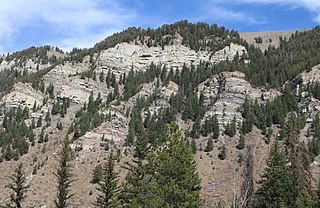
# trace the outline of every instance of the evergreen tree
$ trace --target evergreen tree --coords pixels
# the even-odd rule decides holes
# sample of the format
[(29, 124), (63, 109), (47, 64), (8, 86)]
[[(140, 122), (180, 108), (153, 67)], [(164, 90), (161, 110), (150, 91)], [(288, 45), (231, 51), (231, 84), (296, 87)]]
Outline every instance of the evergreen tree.
[(107, 161), (104, 166), (102, 172), (102, 177), (100, 181), (98, 183), (99, 187), (97, 189), (100, 193), (98, 197), (96, 199), (95, 205), (98, 207), (105, 208), (118, 207), (117, 204), (117, 195), (119, 191), (119, 188), (117, 184), (118, 182), (118, 173), (115, 172), (115, 159), (112, 153), (113, 152), (111, 152), (107, 159)]
[(200, 188), (200, 180), (196, 170), (196, 165), (193, 159), (192, 151), (181, 138), (181, 134), (177, 125), (171, 124), (167, 131), (163, 145), (158, 148), (158, 149), (147, 156), (148, 162), (145, 168), (147, 175), (143, 181), (142, 187), (143, 193), (138, 197), (133, 199), (132, 204), (131, 202), (132, 207), (201, 207), (201, 202), (199, 194)]
[(228, 123), (225, 129), (225, 134), (231, 137), (235, 136), (236, 132), (236, 117), (234, 117), (234, 118), (231, 123), (232, 124)]
[(264, 171), (262, 178), (261, 185), (257, 190), (254, 196), (253, 201), (253, 207), (262, 208), (270, 208), (287, 207), (291, 204), (289, 196), (290, 196), (290, 176), (288, 171), (286, 158), (284, 152), (280, 148), (279, 144), (276, 140), (271, 148), (269, 158), (267, 162), (267, 166)]
[(218, 120), (216, 114), (213, 118), (213, 139), (218, 139), (218, 138), (220, 134), (220, 132)]
[[(27, 190), (30, 186), (26, 184), (26, 177), (22, 168), (22, 164), (21, 162), (15, 170), (12, 176), (8, 177), (10, 178), (12, 182), (6, 186), (8, 188), (13, 191), (13, 192), (10, 197), (10, 202), (14, 204), (14, 207), (20, 208), (22, 207), (22, 203), (26, 196), (25, 195), (27, 191)], [(11, 207), (10, 203), (9, 205), (8, 203), (7, 207)]]
[(243, 134), (241, 134), (239, 140), (238, 145), (237, 143), (236, 148), (240, 150), (244, 148), (245, 146), (245, 138)]
[(41, 127), (42, 125), (42, 117), (41, 115), (38, 119), (37, 123), (37, 127)]
[(218, 157), (221, 161), (222, 160), (226, 159), (227, 153), (227, 149), (225, 145), (224, 144), (221, 148), (220, 153), (219, 151)]
[(58, 188), (57, 197), (54, 202), (56, 208), (63, 208), (67, 207), (67, 203), (69, 199), (74, 195), (70, 193), (70, 187), (73, 180), (72, 168), (70, 162), (72, 157), (71, 152), (71, 150), (69, 145), (70, 141), (67, 137), (63, 140), (62, 144), (59, 156), (60, 156), (59, 163), (56, 174), (58, 184)]
[(290, 197), (290, 201), (294, 203), (292, 206), (299, 207), (312, 207), (309, 205), (315, 203), (311, 187), (311, 182), (312, 178), (310, 168), (309, 156), (305, 145), (299, 141), (300, 126), (299, 121), (299, 117), (294, 113), (290, 113), (285, 127), (287, 132), (287, 136), (285, 140), (287, 158), (291, 164), (289, 171), (291, 181), (291, 190), (288, 194)]
[(166, 135), (166, 141), (162, 147), (160, 147), (159, 151), (151, 153), (148, 158), (150, 169), (153, 174), (153, 180), (150, 181), (149, 185), (151, 185), (151, 191), (154, 186), (157, 193), (158, 205), (160, 207), (200, 207), (201, 203), (199, 194), (200, 188), (200, 180), (196, 170), (196, 165), (193, 159), (192, 149), (182, 140), (181, 133), (176, 124), (171, 124), (168, 128)]
[(191, 137), (194, 138), (199, 138), (199, 136), (201, 125), (201, 121), (200, 116), (197, 116), (197, 117), (193, 125), (193, 127), (191, 133)]
[(205, 149), (205, 152), (209, 152), (213, 150), (213, 141), (212, 137), (210, 137), (207, 142), (207, 145)]
[(94, 169), (92, 173), (92, 178), (90, 182), (94, 184), (99, 182), (102, 178), (103, 172), (103, 168), (101, 164), (98, 164)]

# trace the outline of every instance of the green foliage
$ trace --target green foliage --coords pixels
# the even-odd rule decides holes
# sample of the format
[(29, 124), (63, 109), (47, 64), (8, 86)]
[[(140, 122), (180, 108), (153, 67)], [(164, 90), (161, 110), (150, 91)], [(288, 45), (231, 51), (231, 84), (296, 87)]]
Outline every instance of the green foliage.
[[(266, 127), (270, 127), (273, 124), (278, 124), (283, 125), (286, 117), (289, 112), (294, 111), (298, 112), (298, 103), (297, 99), (289, 89), (285, 88), (282, 95), (277, 97), (272, 101), (268, 101), (264, 103), (258, 103), (256, 99), (254, 103), (248, 99), (245, 100), (242, 107), (242, 116), (244, 119), (242, 125), (242, 133), (245, 134), (252, 131), (253, 125), (257, 126), (260, 130), (266, 131)], [(300, 125), (304, 125), (303, 123), (305, 122), (302, 116), (301, 117)]]
[(74, 195), (70, 193), (70, 187), (73, 180), (72, 168), (70, 162), (72, 158), (71, 151), (72, 151), (69, 145), (70, 143), (69, 139), (67, 137), (63, 140), (59, 154), (59, 165), (57, 168), (55, 175), (57, 179), (58, 186), (57, 187), (58, 191), (57, 192), (57, 196), (54, 202), (56, 208), (63, 208), (67, 207), (67, 203), (69, 199)]
[(93, 94), (92, 92), (89, 98), (87, 106), (86, 104), (76, 112), (75, 116), (76, 118), (73, 125), (73, 130), (72, 128), (68, 129), (71, 131), (72, 129), (74, 133), (73, 139), (77, 139), (83, 135), (88, 131), (93, 129), (97, 127), (104, 121), (105, 117), (103, 114), (99, 113), (99, 111), (102, 106), (101, 99), (98, 95), (94, 101)]
[(238, 155), (238, 162), (240, 166), (242, 165), (244, 161), (244, 157), (242, 153), (240, 152)]
[(311, 131), (313, 132), (313, 136), (311, 140), (308, 141), (308, 150), (311, 155), (312, 159), (320, 154), (320, 123), (319, 112), (314, 118), (311, 125)]
[(42, 126), (42, 116), (40, 116), (37, 121), (37, 123), (36, 127), (38, 127), (38, 128)]
[(208, 137), (210, 138), (208, 139), (206, 147), (204, 151), (207, 152), (209, 152), (213, 150), (213, 141), (212, 137)]
[(319, 100), (320, 100), (320, 86), (318, 82), (314, 84), (310, 87), (313, 88), (311, 90), (313, 97)]
[(58, 130), (63, 130), (63, 126), (61, 121), (58, 121), (56, 126)]
[(132, 198), (124, 204), (124, 207), (200, 207), (201, 203), (199, 194), (200, 188), (200, 180), (196, 170), (196, 165), (193, 159), (193, 155), (192, 151), (181, 138), (181, 134), (176, 124), (171, 124), (166, 132), (163, 144), (156, 149), (156, 151), (150, 152), (147, 157), (148, 163), (145, 165), (140, 165), (140, 171), (144, 172), (141, 179), (137, 181), (136, 187), (138, 188)]
[[(212, 51), (216, 51), (222, 48), (231, 42), (240, 42), (240, 38), (238, 33), (234, 31), (229, 31), (224, 27), (219, 27), (215, 24), (210, 26), (205, 23), (198, 23), (194, 24), (187, 21), (188, 20), (183, 20), (170, 25), (163, 25), (157, 29), (153, 29), (149, 28), (145, 30), (140, 28), (131, 27), (119, 33), (115, 33), (115, 34), (107, 38), (101, 42), (96, 44), (93, 49), (91, 49), (90, 53), (101, 51), (114, 46), (119, 43), (132, 41), (141, 42), (149, 47), (154, 46), (161, 46), (162, 48), (166, 45), (171, 45), (173, 42), (173, 38), (176, 33), (178, 33), (182, 36), (183, 40), (182, 44), (188, 46), (192, 49), (197, 51), (199, 50), (203, 50), (207, 48)], [(207, 37), (217, 37), (221, 38), (221, 41), (209, 40), (211, 41), (202, 41)], [(161, 38), (165, 35), (167, 35), (165, 39)], [(149, 37), (147, 42), (147, 37)]]
[(51, 82), (48, 87), (46, 89), (46, 94), (48, 94), (50, 99), (54, 99), (54, 86)]
[(225, 145), (223, 145), (220, 150), (219, 155), (218, 153), (218, 158), (221, 160), (225, 160), (227, 155), (227, 149)]
[(8, 111), (5, 111), (3, 116), (4, 116), (2, 125), (3, 129), (0, 129), (0, 147), (2, 147), (3, 158), (6, 160), (10, 160), (13, 159), (18, 160), (20, 155), (21, 156), (27, 153), (29, 148), (28, 137), (31, 142), (34, 138), (33, 129), (26, 126), (25, 119), (27, 119), (29, 115), (28, 110), (24, 109), (23, 111), (20, 107), (16, 108), (12, 108)]
[(287, 80), (291, 80), (304, 70), (310, 70), (312, 66), (314, 66), (320, 63), (320, 53), (317, 46), (320, 42), (320, 27), (318, 26), (311, 30), (296, 33), (287, 41), (283, 39), (280, 40), (280, 47), (277, 48), (273, 47), (269, 47), (264, 53), (259, 49), (252, 46), (247, 48), (250, 59), (250, 63), (248, 65), (244, 65), (241, 71), (244, 71), (251, 84), (261, 86), (266, 86), (280, 88)]
[(22, 67), (22, 63), (23, 63), (31, 59), (36, 63), (41, 64), (45, 64), (49, 63), (54, 64), (59, 60), (53, 55), (49, 57), (48, 55), (48, 51), (53, 50), (63, 54), (64, 52), (60, 49), (56, 47), (52, 47), (47, 45), (46, 46), (38, 47), (34, 47), (34, 46), (24, 50), (17, 52), (14, 53), (6, 57), (6, 61), (18, 60), (19, 61), (17, 64)]
[(206, 136), (211, 133), (213, 133), (212, 137), (214, 138), (212, 139), (216, 139), (218, 138), (220, 133), (219, 129), (219, 125), (218, 120), (216, 115), (214, 115), (206, 118), (204, 123), (201, 128), (201, 132), (202, 136)]
[(278, 142), (276, 142), (271, 146), (270, 154), (269, 158), (267, 162), (267, 166), (262, 177), (261, 185), (256, 192), (254, 196), (253, 203), (253, 207), (261, 208), (266, 207), (274, 208), (283, 207), (290, 207), (291, 202), (289, 197), (290, 195), (290, 176), (286, 164), (287, 163), (286, 158), (282, 150), (281, 150)]
[(225, 128), (225, 132), (223, 132), (227, 135), (231, 137), (235, 136), (237, 128), (236, 117), (234, 117), (234, 120), (233, 118), (231, 125), (229, 122)]
[[(26, 177), (22, 168), (22, 163), (20, 163), (12, 175), (12, 176), (8, 177), (10, 178), (12, 182), (6, 186), (8, 188), (13, 192), (10, 197), (10, 203), (13, 203), (14, 205), (14, 207), (20, 208), (22, 207), (22, 203), (24, 200), (26, 196), (25, 194), (30, 186), (25, 183), (27, 183), (26, 178)], [(8, 207), (12, 207), (10, 206), (12, 205), (8, 204)]]
[(94, 184), (99, 182), (102, 178), (103, 172), (103, 168), (101, 164), (98, 164), (94, 169), (92, 173), (92, 178), (90, 182)]
[(239, 140), (238, 145), (237, 143), (236, 148), (240, 150), (244, 148), (245, 146), (245, 138), (243, 134), (241, 134)]
[(260, 36), (259, 37), (255, 37), (254, 39), (257, 44), (261, 44), (263, 40), (262, 39)]
[[(272, 147), (270, 153), (270, 157), (267, 163), (267, 167), (265, 170), (261, 187), (257, 191), (254, 202), (255, 207), (314, 207), (316, 202), (311, 189), (311, 177), (309, 157), (305, 145), (299, 141), (299, 134), (301, 126), (301, 118), (297, 117), (296, 113), (290, 113), (284, 127), (283, 127), (285, 134), (285, 141), (284, 142), (286, 150), (286, 157), (280, 149), (279, 145), (276, 141)], [(290, 163), (290, 166), (287, 165), (287, 159)]]
[(195, 139), (193, 138), (191, 142), (191, 148), (193, 153), (195, 154), (197, 150), (197, 147)]
[(33, 167), (32, 175), (36, 175), (37, 173), (37, 171), (38, 169), (36, 165)]
[(107, 161), (102, 169), (102, 175), (101, 180), (98, 181), (98, 185), (99, 185), (97, 189), (98, 190), (100, 194), (98, 195), (96, 199), (95, 206), (105, 208), (118, 207), (117, 195), (119, 191), (119, 188), (117, 184), (118, 182), (118, 174), (115, 170), (115, 159), (112, 153), (113, 152), (111, 152), (107, 159)]
[(194, 138), (199, 138), (200, 134), (201, 126), (201, 121), (200, 116), (197, 116), (197, 117), (193, 125), (191, 133), (191, 137)]

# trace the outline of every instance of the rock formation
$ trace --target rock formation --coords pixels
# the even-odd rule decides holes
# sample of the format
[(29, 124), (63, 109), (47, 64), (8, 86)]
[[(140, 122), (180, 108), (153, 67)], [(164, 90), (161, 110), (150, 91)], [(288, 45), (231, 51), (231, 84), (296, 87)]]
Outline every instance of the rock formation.
[(209, 62), (213, 64), (223, 61), (227, 59), (232, 60), (237, 53), (241, 57), (243, 53), (247, 53), (245, 47), (235, 44), (231, 43), (230, 46), (227, 46), (223, 49), (216, 52), (212, 55), (207, 51), (199, 51), (197, 52), (179, 43), (175, 45), (164, 46), (163, 50), (160, 46), (156, 47), (148, 47), (144, 45), (136, 45), (128, 43), (121, 43), (113, 47), (101, 52), (98, 61), (98, 66), (101, 68), (107, 68), (111, 67), (122, 70), (127, 73), (130, 69), (139, 70), (145, 70), (152, 63), (159, 65), (164, 65), (169, 68), (182, 68), (183, 64), (189, 65), (193, 64), (196, 65), (200, 63), (200, 61), (205, 61)]

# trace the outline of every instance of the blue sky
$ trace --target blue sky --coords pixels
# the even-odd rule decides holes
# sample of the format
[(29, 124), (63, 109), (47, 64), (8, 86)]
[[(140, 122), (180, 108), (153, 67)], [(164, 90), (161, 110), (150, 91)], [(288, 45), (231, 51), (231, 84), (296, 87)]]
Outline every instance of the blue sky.
[(194, 22), (202, 21), (211, 24), (216, 23), (222, 26), (242, 32), (251, 31), (265, 31), (292, 30), (310, 28), (320, 24), (320, 0), (0, 0), (0, 53), (14, 52), (31, 46), (52, 45), (68, 51), (74, 47), (90, 47), (107, 36), (131, 26), (141, 27), (145, 28), (149, 27), (153, 28), (184, 19)]

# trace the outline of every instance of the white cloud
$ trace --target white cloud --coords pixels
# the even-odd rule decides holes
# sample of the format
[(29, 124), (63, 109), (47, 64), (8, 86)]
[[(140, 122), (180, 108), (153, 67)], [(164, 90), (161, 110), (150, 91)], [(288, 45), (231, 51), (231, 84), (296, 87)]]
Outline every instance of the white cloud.
[(213, 6), (211, 7), (207, 7), (206, 14), (207, 18), (214, 20), (232, 21), (235, 22), (244, 22), (250, 24), (265, 24), (266, 22), (262, 20), (259, 20), (249, 14), (242, 12), (235, 11), (218, 6)]
[(211, 2), (215, 3), (226, 4), (272, 4), (283, 5), (294, 8), (303, 8), (307, 10), (313, 15), (314, 15), (314, 21), (320, 24), (320, 0), (214, 0)]
[(15, 39), (18, 34), (33, 27), (40, 26), (43, 28), (48, 27), (54, 27), (55, 34), (59, 34), (53, 39), (51, 44), (66, 49), (70, 49), (71, 44), (76, 47), (90, 47), (96, 42), (104, 38), (112, 32), (121, 30), (129, 25), (131, 21), (137, 18), (137, 14), (121, 5), (117, 1), (109, 0), (10, 0), (1, 2), (0, 11), (0, 48), (4, 49), (8, 48)]

